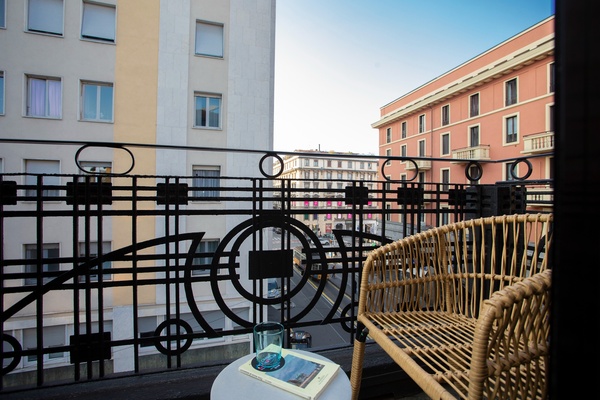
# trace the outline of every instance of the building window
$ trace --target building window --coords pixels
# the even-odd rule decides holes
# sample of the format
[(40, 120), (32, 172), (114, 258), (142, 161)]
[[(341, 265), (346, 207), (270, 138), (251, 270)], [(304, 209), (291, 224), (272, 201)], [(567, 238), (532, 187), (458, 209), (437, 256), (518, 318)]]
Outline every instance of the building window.
[(330, 168), (332, 167), (332, 160), (328, 159), (327, 158), (326, 163), (327, 167)]
[(81, 31), (82, 38), (87, 39), (103, 41), (114, 43), (115, 39), (115, 7), (108, 5), (83, 1), (83, 11)]
[(112, 171), (111, 162), (81, 161), (79, 165), (83, 170), (78, 171), (82, 177), (78, 177), (78, 181), (83, 182), (87, 181), (85, 177), (89, 177), (89, 181), (94, 182), (100, 180), (103, 182), (111, 182), (110, 172)]
[(450, 178), (450, 170), (448, 169), (442, 169), (441, 172), (441, 177), (442, 185), (441, 190), (445, 192), (448, 192), (449, 188)]
[[(64, 346), (66, 337), (64, 325), (59, 325), (57, 326), (47, 326), (42, 328), (44, 343), (44, 347), (48, 348)], [(23, 347), (27, 350), (37, 350), (37, 330), (34, 328), (23, 329)], [(43, 354), (43, 358), (44, 362), (50, 362), (56, 359), (61, 359), (66, 355), (62, 352), (52, 352), (50, 353)], [(27, 356), (25, 364), (32, 363), (37, 361), (37, 354), (31, 354)]]
[(352, 161), (348, 161), (348, 168), (351, 169), (353, 168), (353, 163)]
[[(79, 242), (79, 262), (80, 264), (88, 260), (91, 260), (99, 256), (98, 249), (98, 242), (89, 242), (89, 246), (84, 242)], [(111, 262), (108, 261), (103, 262), (101, 267), (103, 272), (103, 281), (111, 280), (112, 276), (110, 273), (106, 273), (111, 269)], [(111, 242), (107, 241), (101, 243), (101, 256), (110, 253), (111, 249)], [(98, 282), (98, 273), (94, 274), (90, 274), (90, 282)], [(85, 275), (80, 275), (79, 280), (81, 282), (85, 282)], [(97, 265), (92, 267), (92, 271), (99, 271), (99, 266)]]
[(478, 183), (481, 177), (480, 174), (481, 172), (476, 165), (471, 165), (469, 168), (469, 183), (473, 185)]
[(418, 156), (421, 157), (425, 157), (425, 144), (426, 146), (425, 140), (420, 140), (418, 143)]
[(338, 161), (338, 165), (337, 163), (338, 168), (342, 168), (342, 161)]
[(547, 130), (551, 132), (554, 132), (554, 105), (549, 105), (547, 108)]
[(223, 58), (223, 24), (218, 24), (198, 21), (196, 24), (195, 50), (195, 54), (199, 55)]
[(0, 28), (6, 28), (6, 4), (5, 0), (0, 0)]
[(81, 94), (82, 104), (82, 120), (90, 121), (113, 122), (113, 84), (104, 83), (82, 82)]
[(518, 120), (517, 116), (510, 116), (505, 119), (505, 143), (513, 143), (517, 142), (518, 136)]
[(508, 106), (512, 105), (517, 103), (517, 80), (518, 79), (514, 78), (505, 83), (505, 105)]
[(471, 147), (475, 147), (479, 146), (479, 139), (480, 141), (479, 134), (479, 126), (473, 126), (469, 128), (469, 146)]
[(446, 133), (441, 135), (441, 155), (449, 155), (450, 153), (450, 133)]
[(423, 115), (419, 115), (418, 120), (419, 128), (418, 126), (419, 132), (420, 133), (421, 133), (425, 132), (426, 128), (426, 125), (425, 114), (421, 114)]
[(195, 94), (195, 120), (194, 125), (195, 127), (210, 128), (220, 128), (221, 104), (221, 96), (199, 94)]
[(390, 143), (392, 140), (392, 132), (391, 127), (386, 129), (386, 143)]
[(441, 108), (441, 122), (442, 126), (448, 125), (450, 121), (450, 105), (446, 105)]
[(403, 139), (407, 137), (407, 123), (405, 120), (401, 125), (401, 138)]
[[(391, 157), (391, 149), (386, 149), (386, 157)], [(391, 161), (388, 160), (386, 163), (387, 166), (391, 165)]]
[(555, 65), (554, 63), (550, 63), (548, 67), (548, 74), (549, 88), (549, 92), (554, 92), (555, 90)]
[(479, 115), (479, 94), (477, 93), (472, 95), (471, 95), (469, 99), (469, 116), (471, 117), (475, 117)]
[(407, 157), (407, 145), (405, 144), (400, 147), (401, 153), (401, 157)]
[[(58, 261), (59, 255), (59, 243), (55, 243), (51, 244), (42, 244), (40, 263), (41, 262), (42, 273), (57, 272), (60, 270)], [(37, 285), (37, 279), (35, 276), (38, 273), (38, 264), (29, 264), (25, 266), (25, 272), (34, 276), (28, 277), (25, 278), (25, 285), (28, 286)], [(26, 244), (24, 247), (25, 257), (23, 258), (30, 260), (38, 260), (37, 247), (35, 244)], [(45, 284), (52, 280), (54, 277), (45, 276), (43, 279), (43, 284)]]
[(205, 198), (212, 198), (211, 201), (218, 201), (217, 197), (218, 195), (220, 183), (220, 167), (193, 167), (193, 185), (195, 189), (194, 194), (196, 197)]
[(62, 88), (60, 78), (40, 77), (33, 77), (29, 76), (27, 79), (27, 108), (26, 115), (32, 117), (61, 118), (62, 114)]
[(198, 245), (196, 251), (196, 255), (193, 266), (192, 275), (206, 275), (210, 274), (210, 267), (212, 263), (215, 253), (219, 245), (220, 241), (217, 239), (211, 239), (209, 240), (202, 240)]
[(62, 35), (63, 31), (63, 0), (28, 0), (28, 21), (27, 30), (31, 32), (37, 32), (58, 35)]
[[(202, 314), (205, 319), (210, 322), (211, 327), (217, 332), (223, 331), (225, 327), (225, 319), (224, 314), (220, 311), (202, 311)], [(181, 320), (187, 322), (191, 328), (193, 333), (204, 333), (204, 330), (192, 313), (181, 313)], [(181, 326), (172, 325), (171, 335), (179, 334), (183, 335), (187, 333), (185, 329)], [(210, 339), (207, 336), (202, 338), (192, 338), (194, 342)]]
[(513, 166), (513, 162), (508, 162), (506, 163), (505, 164), (505, 180), (508, 181), (514, 181), (518, 175), (518, 164), (514, 165), (514, 169)]
[[(154, 333), (157, 327), (157, 321), (156, 316), (152, 316), (148, 317), (138, 317), (138, 327), (139, 337), (143, 339), (144, 338), (149, 338), (154, 337)], [(140, 347), (154, 347), (153, 341), (145, 341), (140, 343)]]
[(314, 167), (318, 167), (319, 165), (319, 163), (317, 159), (314, 159), (313, 161), (313, 165)]
[(26, 196), (31, 197), (37, 196), (37, 186), (38, 180), (37, 175), (45, 174), (49, 174), (51, 175), (42, 176), (42, 182), (43, 188), (42, 196), (47, 197), (55, 197), (59, 195), (59, 191), (58, 188), (48, 188), (48, 186), (56, 186), (60, 185), (60, 176), (52, 176), (52, 174), (60, 174), (60, 165), (59, 161), (41, 160), (25, 160), (25, 169), (27, 174), (25, 177), (26, 192)]
[[(4, 71), (0, 71), (0, 115), (4, 115), (5, 111), (4, 110), (4, 106), (5, 102), (4, 101), (5, 97), (4, 93), (5, 93), (4, 75)], [(2, 7), (1, 3), (0, 7)]]

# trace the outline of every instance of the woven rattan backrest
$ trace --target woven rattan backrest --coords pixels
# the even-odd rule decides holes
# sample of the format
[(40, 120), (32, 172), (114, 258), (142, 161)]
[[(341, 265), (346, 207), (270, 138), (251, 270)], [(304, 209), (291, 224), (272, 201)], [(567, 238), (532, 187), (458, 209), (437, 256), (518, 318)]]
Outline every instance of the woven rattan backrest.
[(452, 223), (410, 236), (374, 250), (366, 260), (363, 281), (371, 290), (365, 306), (369, 311), (401, 311), (420, 310), (426, 308), (453, 312), (476, 317), (482, 302), (494, 292), (535, 273), (549, 268), (549, 257), (545, 256), (549, 252), (552, 239), (552, 214), (524, 214), (488, 217)]

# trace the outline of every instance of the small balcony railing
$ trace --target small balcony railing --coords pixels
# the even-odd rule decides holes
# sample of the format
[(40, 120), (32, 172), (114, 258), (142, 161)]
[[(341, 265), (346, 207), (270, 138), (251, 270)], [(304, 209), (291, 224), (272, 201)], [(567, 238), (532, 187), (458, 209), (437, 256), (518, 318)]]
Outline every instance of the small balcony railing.
[(489, 153), (489, 145), (480, 145), (454, 150), (452, 152), (452, 157), (456, 163), (465, 163), (469, 160), (490, 160)]
[(527, 202), (530, 206), (541, 207), (551, 207), (554, 202), (554, 192), (553, 188), (548, 185), (542, 186), (533, 186), (527, 188)]
[(408, 170), (413, 170), (417, 169), (421, 171), (426, 171), (431, 169), (432, 164), (431, 160), (414, 159), (414, 165), (413, 162), (406, 162), (405, 165), (405, 169)]
[(554, 131), (548, 131), (538, 134), (528, 135), (524, 137), (524, 147), (521, 153), (527, 155), (531, 154), (544, 153), (549, 152), (554, 150)]

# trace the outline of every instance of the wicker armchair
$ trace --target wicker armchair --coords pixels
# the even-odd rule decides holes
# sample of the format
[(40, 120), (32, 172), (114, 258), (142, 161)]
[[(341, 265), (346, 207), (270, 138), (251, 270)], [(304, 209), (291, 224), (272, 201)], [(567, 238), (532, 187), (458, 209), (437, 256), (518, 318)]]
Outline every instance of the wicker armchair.
[(552, 214), (524, 214), (475, 219), (446, 225), (413, 235), (373, 250), (364, 263), (357, 319), (359, 329), (355, 343), (350, 381), (354, 400), (359, 398), (366, 338), (372, 339), (433, 399), (503, 399), (546, 398), (549, 345), (549, 322), (551, 271), (547, 256), (552, 240)]

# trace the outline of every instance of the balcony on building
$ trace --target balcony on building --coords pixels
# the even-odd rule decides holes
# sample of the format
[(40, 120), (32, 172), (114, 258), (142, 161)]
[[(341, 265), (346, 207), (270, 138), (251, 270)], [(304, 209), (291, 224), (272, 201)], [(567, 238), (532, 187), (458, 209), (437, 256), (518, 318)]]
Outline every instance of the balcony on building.
[(472, 160), (490, 160), (489, 152), (490, 146), (488, 145), (480, 145), (476, 146), (469, 147), (452, 150), (452, 158), (454, 159), (453, 163), (466, 163)]
[(418, 169), (419, 171), (423, 171), (430, 170), (432, 165), (432, 164), (431, 160), (419, 159), (412, 159), (412, 161), (409, 161), (405, 162), (405, 169), (408, 170), (413, 170)]
[(524, 136), (524, 147), (521, 153), (525, 155), (537, 154), (542, 153), (549, 152), (554, 150), (554, 131), (547, 131), (542, 133), (529, 135)]

